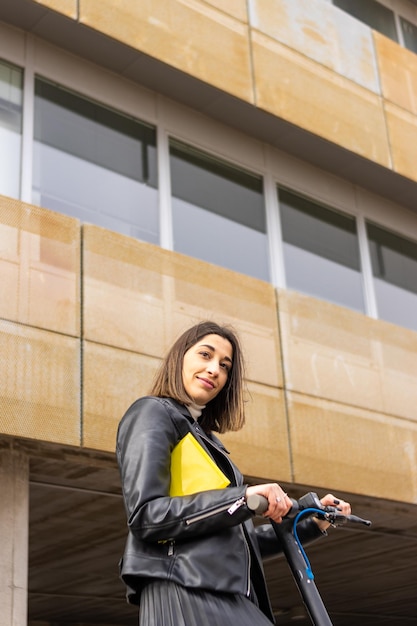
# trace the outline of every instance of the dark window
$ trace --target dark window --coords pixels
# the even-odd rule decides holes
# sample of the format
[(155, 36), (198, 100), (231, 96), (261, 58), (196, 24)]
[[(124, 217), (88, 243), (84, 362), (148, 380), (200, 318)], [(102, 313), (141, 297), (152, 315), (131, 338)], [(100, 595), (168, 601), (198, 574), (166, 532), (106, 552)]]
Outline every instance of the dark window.
[(404, 40), (405, 47), (417, 54), (417, 26), (404, 18), (400, 16), (400, 22)]
[(156, 133), (154, 128), (67, 90), (37, 78), (35, 92), (33, 201), (40, 205), (100, 226), (154, 243), (159, 243), (156, 143)]
[(385, 320), (417, 330), (417, 243), (390, 232), (375, 225), (368, 223), (367, 228), (378, 309), (378, 316)]
[(222, 160), (177, 141), (170, 141), (170, 154), (174, 245), (175, 250), (206, 261), (264, 280), (269, 280), (266, 224), (262, 178)]
[(23, 73), (21, 69), (0, 60), (0, 193), (15, 198), (20, 198), (21, 145), (22, 123)]
[(358, 243), (355, 219), (283, 189), (278, 189), (283, 239), (285, 271), (287, 287), (364, 312), (364, 307)]

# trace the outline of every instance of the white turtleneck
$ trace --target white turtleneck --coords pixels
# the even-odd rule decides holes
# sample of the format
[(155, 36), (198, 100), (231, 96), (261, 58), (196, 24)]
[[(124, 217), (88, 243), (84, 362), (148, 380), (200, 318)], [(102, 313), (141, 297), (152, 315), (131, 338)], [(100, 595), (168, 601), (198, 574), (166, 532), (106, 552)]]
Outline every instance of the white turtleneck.
[(199, 405), (195, 403), (191, 403), (187, 405), (187, 407), (191, 415), (196, 422), (200, 416), (201, 416), (202, 412), (206, 405)]

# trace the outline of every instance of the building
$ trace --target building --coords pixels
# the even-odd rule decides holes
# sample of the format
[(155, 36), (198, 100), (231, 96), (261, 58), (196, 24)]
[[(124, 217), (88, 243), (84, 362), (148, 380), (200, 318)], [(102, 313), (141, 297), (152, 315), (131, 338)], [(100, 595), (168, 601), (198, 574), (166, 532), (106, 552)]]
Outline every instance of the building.
[[(232, 323), (240, 331), (248, 357), (248, 422), (243, 431), (223, 438), (248, 480), (278, 480), (292, 496), (333, 491), (350, 498), (357, 514), (373, 520), (372, 529), (351, 525), (332, 531), (327, 541), (308, 549), (318, 586), (336, 626), (416, 623), (417, 605), (413, 575), (417, 553), (417, 63), (416, 48), (417, 2), (410, 0), (366, 0), (343, 2), (321, 0), (2, 0), (0, 7), (0, 321), (1, 334), (0, 507), (0, 613), (3, 626), (123, 626), (137, 623), (136, 611), (127, 605), (116, 567), (125, 539), (125, 520), (114, 453), (116, 424), (131, 401), (146, 392), (156, 366), (173, 337), (195, 320), (208, 317)], [(265, 565), (278, 625), (308, 620), (284, 559)]]

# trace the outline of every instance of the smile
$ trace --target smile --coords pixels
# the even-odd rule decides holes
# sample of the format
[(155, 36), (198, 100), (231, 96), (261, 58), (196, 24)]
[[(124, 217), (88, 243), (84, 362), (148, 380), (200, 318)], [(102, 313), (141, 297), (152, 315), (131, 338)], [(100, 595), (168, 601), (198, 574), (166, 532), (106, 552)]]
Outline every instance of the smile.
[(214, 388), (214, 384), (209, 380), (205, 378), (197, 377), (198, 380), (203, 383), (203, 385), (207, 387), (208, 388), (212, 389)]

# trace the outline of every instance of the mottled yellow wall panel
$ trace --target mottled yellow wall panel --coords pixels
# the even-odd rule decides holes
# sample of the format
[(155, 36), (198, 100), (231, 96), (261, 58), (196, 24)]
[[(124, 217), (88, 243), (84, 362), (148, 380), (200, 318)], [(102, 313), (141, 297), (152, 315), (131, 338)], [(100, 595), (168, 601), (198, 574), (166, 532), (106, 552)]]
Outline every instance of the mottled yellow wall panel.
[(246, 101), (253, 102), (247, 25), (201, 0), (153, 0), (153, 2), (133, 2), (129, 0), (80, 0), (80, 22), (197, 78)]
[(222, 440), (241, 471), (248, 476), (261, 477), (266, 480), (287, 482), (291, 481), (291, 471), (289, 454), (288, 435), (285, 407), (284, 394), (282, 390), (255, 384), (249, 384), (250, 397), (247, 406), (247, 418), (245, 426), (240, 431), (221, 435)]
[(87, 340), (158, 357), (162, 357), (173, 341), (180, 333), (196, 322), (207, 318), (234, 326), (241, 336), (248, 359), (248, 375), (251, 380), (274, 386), (281, 386), (282, 382), (279, 339), (274, 290), (270, 284), (149, 244), (93, 226), (84, 226), (84, 335)]
[(339, 306), (292, 292), (281, 290), (279, 294), (279, 311), (286, 387), (291, 390), (314, 396), (406, 418), (417, 422), (417, 334), (410, 330), (368, 317)]
[(64, 215), (29, 205), (0, 195), (0, 273), (2, 289), (2, 296), (0, 300), (0, 317), (22, 323), (75, 336), (79, 333), (80, 319), (79, 307), (80, 247), (79, 221)]
[(77, 10), (78, 0), (33, 0), (36, 2), (43, 5), (48, 8), (52, 9), (65, 15), (68, 17), (76, 19), (78, 12)]
[(247, 13), (247, 0), (227, 0), (227, 2), (224, 0), (205, 0), (207, 4), (212, 6), (232, 16), (241, 21), (248, 22)]
[(374, 32), (375, 45), (377, 51), (381, 85), (383, 97), (393, 103), (394, 103), (417, 116), (417, 55), (411, 51), (403, 47), (379, 33)]
[(406, 420), (396, 419), (381, 413), (367, 411), (356, 407), (331, 402), (291, 392), (288, 398), (288, 405), (295, 483), (320, 485), (328, 489), (346, 491), (359, 494), (364, 493), (375, 497), (412, 502), (417, 501), (417, 424)]
[(1, 365), (0, 388), (0, 433), (20, 437), (76, 446), (80, 445), (80, 357), (79, 340), (59, 334), (5, 321), (0, 321), (0, 361)]
[[(390, 141), (393, 164), (394, 171), (410, 179), (417, 180), (417, 114), (412, 114), (397, 106), (386, 102), (385, 107), (388, 132)], [(417, 193), (416, 195), (416, 207), (417, 205)]]
[(84, 369), (83, 402), (84, 411), (83, 426), (83, 446), (90, 448), (113, 452), (115, 448), (116, 435), (118, 423), (129, 406), (138, 398), (148, 393), (154, 373), (160, 362), (159, 360), (151, 357), (102, 345), (85, 342), (84, 347)]
[(261, 108), (323, 138), (388, 168), (390, 161), (383, 108), (380, 98), (375, 94), (319, 64), (264, 35), (252, 31), (254, 68), (256, 85), (256, 104)]
[(305, 0), (251, 0), (250, 23), (251, 27), (303, 54), (307, 57), (352, 80), (375, 93), (379, 92), (378, 73), (371, 28), (329, 3)]

